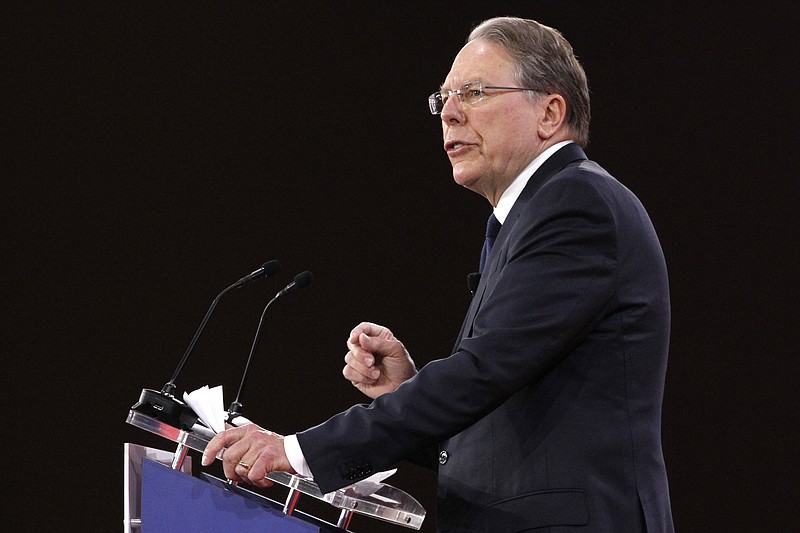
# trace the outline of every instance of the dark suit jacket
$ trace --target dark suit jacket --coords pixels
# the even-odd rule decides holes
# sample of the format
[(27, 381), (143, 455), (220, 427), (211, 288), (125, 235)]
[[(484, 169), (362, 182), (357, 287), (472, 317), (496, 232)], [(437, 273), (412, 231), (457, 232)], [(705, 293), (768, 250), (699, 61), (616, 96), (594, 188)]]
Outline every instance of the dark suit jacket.
[(411, 380), (368, 405), (358, 405), (297, 436), (320, 489), (330, 491), (387, 468), (402, 459), (420, 455), (438, 443), (439, 531), (517, 531), (551, 527), (553, 531), (632, 532), (667, 532), (673, 530), (666, 475), (661, 448), (660, 420), (669, 336), (669, 302), (666, 267), (656, 234), (642, 205), (632, 193), (584, 155), (577, 145), (567, 145), (553, 155), (535, 172), (506, 219), (488, 261), (452, 356), (429, 363)]

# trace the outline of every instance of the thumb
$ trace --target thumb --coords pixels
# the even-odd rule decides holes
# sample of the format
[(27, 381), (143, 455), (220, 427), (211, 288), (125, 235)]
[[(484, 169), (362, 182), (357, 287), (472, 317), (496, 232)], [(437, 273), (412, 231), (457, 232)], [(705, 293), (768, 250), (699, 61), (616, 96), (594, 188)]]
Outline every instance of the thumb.
[(359, 337), (359, 344), (364, 350), (372, 352), (374, 347), (373, 342), (373, 338), (362, 332)]
[(401, 355), (404, 350), (400, 342), (395, 339), (387, 339), (380, 337), (371, 337), (362, 333), (359, 339), (360, 346), (365, 350), (373, 354), (391, 357)]

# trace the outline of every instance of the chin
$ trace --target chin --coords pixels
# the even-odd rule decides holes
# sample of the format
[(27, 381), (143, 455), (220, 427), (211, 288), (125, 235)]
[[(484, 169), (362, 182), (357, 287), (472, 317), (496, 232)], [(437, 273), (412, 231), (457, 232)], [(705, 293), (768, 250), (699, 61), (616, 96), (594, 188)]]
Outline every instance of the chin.
[(480, 180), (480, 176), (471, 169), (460, 169), (457, 167), (453, 169), (453, 178), (456, 183), (470, 190), (475, 190), (476, 185)]

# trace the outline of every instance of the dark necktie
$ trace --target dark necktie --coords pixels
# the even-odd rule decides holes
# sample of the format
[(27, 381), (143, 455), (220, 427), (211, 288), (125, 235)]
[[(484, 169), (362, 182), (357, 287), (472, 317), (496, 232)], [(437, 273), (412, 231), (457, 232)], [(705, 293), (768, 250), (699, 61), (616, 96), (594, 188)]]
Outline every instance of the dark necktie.
[(502, 225), (493, 213), (489, 218), (487, 222), (486, 236), (480, 258), (480, 272), (483, 272), (487, 260), (493, 246), (496, 238), (502, 226)]

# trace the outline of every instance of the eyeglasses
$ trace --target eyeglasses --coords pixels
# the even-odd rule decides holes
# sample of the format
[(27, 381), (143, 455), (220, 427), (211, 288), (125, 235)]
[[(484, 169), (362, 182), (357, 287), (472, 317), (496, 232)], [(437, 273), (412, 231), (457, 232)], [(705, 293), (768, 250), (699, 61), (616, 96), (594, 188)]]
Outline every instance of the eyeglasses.
[(464, 84), (461, 88), (453, 90), (444, 90), (435, 92), (428, 97), (428, 101), (430, 110), (433, 115), (440, 115), (444, 106), (451, 96), (456, 95), (460, 102), (472, 106), (483, 100), (486, 95), (485, 90), (524, 91), (542, 92), (537, 89), (520, 87), (494, 86), (484, 86), (478, 80)]

